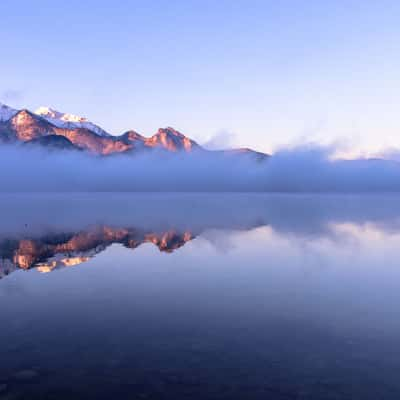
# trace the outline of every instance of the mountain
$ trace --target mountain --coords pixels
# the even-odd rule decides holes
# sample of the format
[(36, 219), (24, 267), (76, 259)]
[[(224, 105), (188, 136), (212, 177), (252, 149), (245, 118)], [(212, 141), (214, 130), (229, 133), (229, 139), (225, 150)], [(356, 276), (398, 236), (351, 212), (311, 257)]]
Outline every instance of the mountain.
[(70, 128), (61, 128), (44, 118), (27, 110), (20, 110), (9, 119), (5, 121), (0, 121), (0, 139), (7, 142), (18, 141), (26, 142), (50, 135), (55, 135), (62, 136), (69, 140), (72, 144), (81, 149), (94, 154), (105, 155), (113, 153), (123, 152), (131, 149), (131, 145), (126, 143), (117, 137), (107, 137), (101, 136), (89, 129), (76, 127), (72, 129)]
[(265, 159), (269, 155), (248, 149), (237, 149), (222, 151), (214, 151), (206, 150), (193, 140), (171, 127), (161, 128), (152, 137), (145, 137), (132, 130), (126, 132), (119, 136), (113, 136), (98, 126), (89, 121), (85, 118), (66, 113), (62, 113), (48, 107), (41, 107), (34, 112), (25, 109), (17, 110), (0, 103), (0, 142), (24, 142), (34, 144), (53, 149), (76, 150), (82, 150), (97, 155), (107, 155), (123, 153), (135, 153), (139, 151), (149, 151), (156, 150), (170, 152), (182, 152), (189, 153), (194, 151), (212, 153), (216, 155), (242, 156), (251, 157), (257, 161)]
[(88, 120), (86, 118), (67, 113), (63, 113), (53, 109), (49, 107), (39, 107), (34, 113), (45, 118), (48, 121), (54, 125), (60, 128), (71, 129), (82, 128), (87, 129), (95, 133), (100, 136), (107, 137), (111, 136), (110, 134), (98, 126), (94, 124)]
[(159, 129), (157, 133), (151, 137), (145, 140), (145, 144), (150, 147), (161, 147), (166, 149), (170, 151), (184, 151), (189, 152), (195, 149), (200, 149), (200, 146), (194, 141), (188, 138), (181, 133), (170, 127), (163, 129)]

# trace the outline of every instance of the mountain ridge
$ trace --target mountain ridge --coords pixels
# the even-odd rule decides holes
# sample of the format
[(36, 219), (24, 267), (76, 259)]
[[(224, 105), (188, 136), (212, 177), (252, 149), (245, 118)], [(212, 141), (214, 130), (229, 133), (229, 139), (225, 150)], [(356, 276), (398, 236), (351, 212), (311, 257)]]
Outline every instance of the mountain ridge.
[[(224, 155), (253, 157), (258, 160), (266, 159), (270, 155), (249, 149), (230, 149), (219, 151), (208, 150), (173, 127), (159, 128), (157, 132), (149, 137), (144, 136), (133, 130), (127, 131), (118, 136), (113, 136), (85, 118), (71, 114), (59, 112), (49, 107), (41, 107), (34, 112), (27, 109), (16, 110), (0, 102), (0, 142), (31, 142), (42, 146), (67, 150), (82, 150), (95, 155), (129, 154), (141, 151), (159, 150), (171, 153), (179, 153), (204, 152)], [(55, 137), (61, 136), (68, 140), (60, 140)]]

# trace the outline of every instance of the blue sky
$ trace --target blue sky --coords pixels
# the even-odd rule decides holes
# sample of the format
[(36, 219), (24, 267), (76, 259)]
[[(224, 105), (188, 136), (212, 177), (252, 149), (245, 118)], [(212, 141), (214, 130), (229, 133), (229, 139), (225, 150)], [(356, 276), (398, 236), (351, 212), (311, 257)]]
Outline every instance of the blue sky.
[(150, 136), (160, 127), (172, 126), (202, 143), (217, 135), (226, 144), (252, 147), (269, 152), (284, 145), (312, 141), (323, 143), (339, 143), (356, 151), (378, 151), (386, 147), (400, 147), (400, 23), (400, 1), (251, 1), (98, 1), (19, 1), (3, 0), (0, 4), (1, 25), (0, 100), (12, 106), (34, 109), (42, 105), (85, 116), (115, 134), (131, 129)]

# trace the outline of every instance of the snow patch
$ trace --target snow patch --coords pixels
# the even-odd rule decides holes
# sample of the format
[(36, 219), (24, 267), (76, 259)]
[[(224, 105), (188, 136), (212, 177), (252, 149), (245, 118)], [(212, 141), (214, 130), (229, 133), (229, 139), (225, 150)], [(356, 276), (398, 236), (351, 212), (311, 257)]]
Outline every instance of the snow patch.
[(53, 109), (49, 107), (39, 107), (34, 113), (45, 118), (48, 121), (54, 125), (60, 128), (69, 129), (84, 128), (89, 130), (95, 133), (100, 136), (105, 137), (111, 136), (110, 134), (88, 120), (86, 118), (67, 113), (63, 113)]

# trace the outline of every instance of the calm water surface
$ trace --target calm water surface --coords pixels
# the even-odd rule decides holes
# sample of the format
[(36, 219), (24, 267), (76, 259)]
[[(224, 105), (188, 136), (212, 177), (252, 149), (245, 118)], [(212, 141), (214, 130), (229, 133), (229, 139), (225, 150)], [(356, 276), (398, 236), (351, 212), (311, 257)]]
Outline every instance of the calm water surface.
[(0, 346), (0, 399), (107, 399), (112, 398), (147, 399), (400, 399), (400, 195), (280, 195), (130, 194), (22, 195), (0, 195), (0, 291), (1, 313)]

